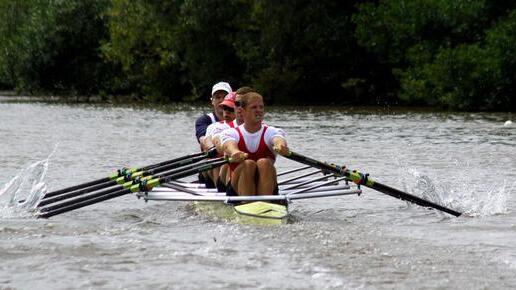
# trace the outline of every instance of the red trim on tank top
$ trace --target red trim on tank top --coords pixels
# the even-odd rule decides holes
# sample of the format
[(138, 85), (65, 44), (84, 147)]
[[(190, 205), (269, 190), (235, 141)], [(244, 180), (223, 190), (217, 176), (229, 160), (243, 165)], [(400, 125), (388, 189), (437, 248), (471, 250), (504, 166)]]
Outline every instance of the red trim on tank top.
[[(271, 151), (265, 142), (264, 137), (265, 133), (268, 128), (267, 126), (263, 126), (264, 128), (262, 133), (260, 137), (259, 146), (255, 152), (251, 152), (247, 147), (245, 142), (244, 137), (239, 127), (235, 127), (235, 128), (239, 135), (238, 149), (243, 152), (248, 153), (248, 159), (252, 160), (257, 161), (262, 158), (269, 158), (274, 161), (276, 156)], [(231, 163), (230, 165), (231, 171), (234, 171), (239, 164), (240, 163)]]

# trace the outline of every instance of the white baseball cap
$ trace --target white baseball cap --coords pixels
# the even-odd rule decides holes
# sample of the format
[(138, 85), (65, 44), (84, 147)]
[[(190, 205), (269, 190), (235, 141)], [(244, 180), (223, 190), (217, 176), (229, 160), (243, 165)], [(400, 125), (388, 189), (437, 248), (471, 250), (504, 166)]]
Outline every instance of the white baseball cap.
[(218, 91), (224, 91), (228, 93), (232, 92), (232, 89), (228, 82), (219, 82), (213, 86), (212, 89), (212, 97), (214, 93)]

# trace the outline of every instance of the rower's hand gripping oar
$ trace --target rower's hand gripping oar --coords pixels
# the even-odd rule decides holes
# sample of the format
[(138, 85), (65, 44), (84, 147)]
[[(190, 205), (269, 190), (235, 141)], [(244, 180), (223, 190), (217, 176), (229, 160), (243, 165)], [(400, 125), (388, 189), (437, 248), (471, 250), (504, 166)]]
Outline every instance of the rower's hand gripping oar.
[(354, 170), (353, 171), (336, 165), (325, 163), (316, 160), (291, 151), (286, 154), (282, 155), (287, 158), (305, 164), (330, 172), (343, 176), (359, 185), (363, 185), (396, 198), (417, 204), (424, 207), (430, 207), (447, 213), (459, 217), (462, 213), (459, 212), (410, 194), (402, 191), (377, 182), (370, 178), (367, 173), (366, 175)]
[(107, 177), (81, 184), (65, 188), (55, 191), (46, 193), (42, 200), (67, 193), (76, 192), (75, 196), (88, 192), (114, 185), (121, 182), (120, 178), (128, 180), (128, 176), (132, 176), (140, 172), (157, 169), (168, 165), (175, 164), (179, 167), (185, 164), (189, 164), (194, 163), (209, 157), (215, 157), (216, 153), (216, 150), (209, 150), (211, 151), (192, 154), (154, 164), (139, 168), (123, 168)]
[(229, 159), (223, 158), (216, 158), (201, 164), (196, 164), (192, 166), (188, 166), (188, 169), (176, 170), (165, 173), (161, 176), (156, 177), (148, 176), (136, 181), (126, 183), (115, 188), (110, 189), (70, 200), (51, 206), (41, 208), (37, 217), (42, 218), (46, 218), (80, 208), (103, 201), (107, 200), (127, 194), (142, 191), (142, 192), (149, 191), (153, 188), (163, 183), (213, 169), (229, 162)]

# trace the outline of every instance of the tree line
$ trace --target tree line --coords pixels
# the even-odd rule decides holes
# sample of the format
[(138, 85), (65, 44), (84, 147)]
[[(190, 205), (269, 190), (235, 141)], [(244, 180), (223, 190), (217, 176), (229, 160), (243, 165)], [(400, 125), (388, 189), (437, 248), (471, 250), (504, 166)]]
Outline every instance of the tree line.
[(82, 0), (0, 0), (0, 89), (36, 94), (48, 93), (67, 95), (122, 95), (128, 98), (156, 101), (190, 101), (206, 97), (213, 83), (224, 79), (235, 86), (250, 85), (262, 92), (268, 102), (302, 104), (394, 104), (434, 106), (458, 110), (515, 110), (516, 62), (516, 2), (494, 0), (414, 0), (354, 1), (320, 0)]

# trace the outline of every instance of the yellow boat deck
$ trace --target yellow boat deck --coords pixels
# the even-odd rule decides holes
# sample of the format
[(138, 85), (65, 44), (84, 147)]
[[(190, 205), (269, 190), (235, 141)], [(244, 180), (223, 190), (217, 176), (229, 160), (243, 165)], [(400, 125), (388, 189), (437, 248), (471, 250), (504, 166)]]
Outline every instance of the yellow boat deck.
[(241, 223), (241, 224), (264, 225), (275, 225), (288, 223), (289, 218), (288, 207), (284, 205), (261, 201), (252, 202), (234, 206), (229, 204), (222, 203), (204, 202), (195, 202), (194, 207), (195, 211), (199, 214), (227, 221)]

